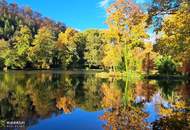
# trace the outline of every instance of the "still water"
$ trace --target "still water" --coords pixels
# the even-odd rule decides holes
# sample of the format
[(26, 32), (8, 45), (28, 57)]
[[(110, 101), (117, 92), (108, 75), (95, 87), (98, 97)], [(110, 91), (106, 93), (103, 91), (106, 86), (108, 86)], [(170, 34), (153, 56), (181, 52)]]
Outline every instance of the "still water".
[(22, 126), (16, 125), (10, 126), (7, 128), (0, 128), (0, 130), (190, 130), (190, 86), (188, 81), (168, 80), (150, 80), (111, 78), (97, 78), (94, 73), (89, 73), (53, 71), (12, 71), (5, 73), (0, 73), (0, 127), (5, 126), (7, 121), (22, 121), (26, 124)]

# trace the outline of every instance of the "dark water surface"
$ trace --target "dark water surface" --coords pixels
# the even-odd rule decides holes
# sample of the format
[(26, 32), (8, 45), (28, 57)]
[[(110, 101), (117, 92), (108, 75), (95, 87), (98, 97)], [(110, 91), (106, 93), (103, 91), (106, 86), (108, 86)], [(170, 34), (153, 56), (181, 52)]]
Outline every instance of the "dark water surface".
[[(101, 78), (96, 78), (94, 73), (90, 72), (85, 73), (75, 72), (51, 71), (13, 71), (5, 73), (0, 73), (0, 126), (0, 130), (152, 130), (150, 129), (159, 130), (190, 130), (190, 85), (188, 81), (154, 80), (126, 79), (112, 78), (103, 79)], [(25, 125), (9, 125), (8, 128), (2, 128), (6, 126), (7, 121), (24, 121)]]

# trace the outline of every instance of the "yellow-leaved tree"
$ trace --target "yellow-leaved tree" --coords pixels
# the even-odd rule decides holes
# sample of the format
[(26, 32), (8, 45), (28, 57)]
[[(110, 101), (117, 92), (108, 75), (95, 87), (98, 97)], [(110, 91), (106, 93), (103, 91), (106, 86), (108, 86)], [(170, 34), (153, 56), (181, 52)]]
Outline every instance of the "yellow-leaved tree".
[(156, 50), (160, 53), (163, 54), (171, 55), (174, 59), (183, 63), (183, 70), (185, 73), (189, 73), (190, 71), (190, 66), (189, 68), (190, 60), (189, 61), (190, 53), (190, 12), (189, 7), (190, 9), (190, 4), (188, 3), (182, 3), (180, 9), (175, 13), (171, 15), (165, 16), (164, 22), (160, 34), (161, 35), (159, 39), (158, 40), (158, 44), (155, 45)]
[[(105, 65), (109, 64), (111, 68), (114, 65), (109, 63), (113, 60), (114, 60), (114, 56), (117, 59), (114, 64), (115, 68), (119, 66), (119, 65), (123, 67), (122, 70), (126, 71), (126, 72), (139, 70), (142, 68), (142, 64), (139, 59), (139, 58), (134, 52), (140, 51), (144, 44), (144, 39), (148, 37), (145, 30), (146, 24), (145, 20), (146, 22), (147, 15), (142, 11), (138, 5), (131, 0), (116, 0), (107, 10), (108, 17), (106, 21), (107, 24), (109, 28), (105, 33), (106, 37), (105, 39), (107, 45), (105, 47), (105, 53), (106, 55), (103, 60), (104, 65)], [(107, 51), (106, 53), (107, 46), (111, 46), (109, 47), (115, 49), (108, 49), (110, 50), (109, 55)], [(140, 47), (141, 48), (136, 48), (136, 47)], [(110, 62), (105, 62), (105, 61), (109, 61)]]
[(66, 68), (72, 60), (74, 53), (76, 49), (76, 45), (74, 41), (75, 41), (75, 36), (76, 38), (77, 31), (71, 28), (67, 28), (65, 32), (61, 32), (58, 37), (58, 40), (56, 44), (56, 47), (58, 51), (58, 58), (57, 58), (61, 63), (63, 66), (63, 68)]

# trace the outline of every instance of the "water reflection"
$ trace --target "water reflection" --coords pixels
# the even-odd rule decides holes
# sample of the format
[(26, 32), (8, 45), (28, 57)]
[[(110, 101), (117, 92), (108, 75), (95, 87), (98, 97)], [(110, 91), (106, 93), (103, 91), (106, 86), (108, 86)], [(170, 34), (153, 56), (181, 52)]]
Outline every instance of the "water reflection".
[[(92, 73), (84, 74), (75, 74), (57, 71), (57, 72), (50, 71), (38, 72), (29, 71), (27, 72), (18, 72), (0, 73), (0, 120), (22, 120), (26, 121), (26, 129), (30, 130), (55, 129), (70, 130), (74, 129), (81, 130), (112, 130), (140, 130), (153, 129), (158, 130), (162, 129), (177, 130), (183, 130), (190, 129), (190, 84), (186, 81), (178, 81), (162, 80), (158, 81), (123, 79), (104, 79), (96, 78)], [(6, 130), (9, 128), (5, 128), (2, 130)]]

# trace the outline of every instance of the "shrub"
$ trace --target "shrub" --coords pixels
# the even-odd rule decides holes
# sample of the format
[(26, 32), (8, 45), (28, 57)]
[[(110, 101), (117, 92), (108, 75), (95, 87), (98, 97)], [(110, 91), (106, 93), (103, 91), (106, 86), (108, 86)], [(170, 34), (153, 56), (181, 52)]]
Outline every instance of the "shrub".
[(159, 57), (156, 61), (156, 66), (158, 70), (159, 74), (161, 74), (172, 75), (177, 73), (177, 63), (170, 57), (172, 56), (161, 56), (163, 57)]

